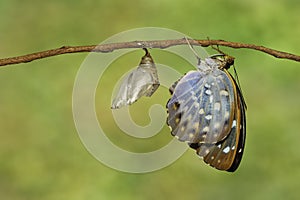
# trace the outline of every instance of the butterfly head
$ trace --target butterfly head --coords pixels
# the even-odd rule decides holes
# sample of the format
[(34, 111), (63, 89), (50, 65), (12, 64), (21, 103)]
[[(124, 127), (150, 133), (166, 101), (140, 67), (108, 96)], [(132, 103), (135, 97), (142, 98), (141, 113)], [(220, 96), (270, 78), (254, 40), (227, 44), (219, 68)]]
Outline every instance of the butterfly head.
[(223, 54), (218, 54), (211, 56), (211, 58), (219, 62), (220, 62), (219, 69), (229, 69), (234, 63), (235, 58), (232, 56), (227, 55)]

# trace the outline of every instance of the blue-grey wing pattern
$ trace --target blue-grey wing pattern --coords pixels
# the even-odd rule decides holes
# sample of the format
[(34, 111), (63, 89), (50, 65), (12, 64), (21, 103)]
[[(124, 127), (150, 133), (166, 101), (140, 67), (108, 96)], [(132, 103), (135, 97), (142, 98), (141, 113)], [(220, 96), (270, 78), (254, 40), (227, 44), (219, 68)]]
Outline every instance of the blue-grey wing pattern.
[(237, 107), (235, 107), (234, 113), (234, 117), (230, 132), (228, 136), (223, 140), (215, 144), (192, 144), (191, 147), (196, 149), (199, 156), (203, 158), (206, 163), (218, 169), (222, 170), (226, 170), (231, 172), (235, 171), (238, 167), (240, 163), (243, 154), (245, 142), (246, 132), (246, 120), (245, 115), (246, 105), (244, 101), (240, 90), (238, 87), (234, 87), (236, 90)]
[(173, 94), (167, 105), (169, 114), (168, 121), (168, 125), (172, 128), (171, 133), (182, 141), (185, 141), (191, 143), (216, 143), (224, 138), (229, 134), (229, 130), (231, 126), (233, 116), (231, 115), (233, 108), (233, 104), (234, 98), (232, 89), (230, 84), (230, 80), (223, 71), (217, 69), (209, 73), (199, 71), (190, 71), (183, 77), (180, 80), (175, 87)]

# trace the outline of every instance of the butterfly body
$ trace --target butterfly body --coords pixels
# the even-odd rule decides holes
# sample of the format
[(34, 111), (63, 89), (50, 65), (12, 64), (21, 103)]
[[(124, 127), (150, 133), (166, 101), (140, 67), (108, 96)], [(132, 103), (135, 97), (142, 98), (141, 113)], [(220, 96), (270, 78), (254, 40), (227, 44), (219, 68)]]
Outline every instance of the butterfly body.
[(227, 70), (234, 62), (234, 58), (226, 55), (216, 55), (199, 61), (198, 70), (191, 71), (186, 74), (179, 80), (172, 85), (170, 89), (172, 96), (167, 104), (168, 114), (167, 123), (171, 129), (171, 134), (176, 137), (181, 141), (187, 142), (191, 148), (196, 149), (198, 155), (203, 158), (205, 162), (216, 168), (221, 170), (232, 171), (236, 170), (240, 162), (243, 152), (246, 131), (245, 114), (246, 106), (240, 90), (236, 82), (232, 76)]

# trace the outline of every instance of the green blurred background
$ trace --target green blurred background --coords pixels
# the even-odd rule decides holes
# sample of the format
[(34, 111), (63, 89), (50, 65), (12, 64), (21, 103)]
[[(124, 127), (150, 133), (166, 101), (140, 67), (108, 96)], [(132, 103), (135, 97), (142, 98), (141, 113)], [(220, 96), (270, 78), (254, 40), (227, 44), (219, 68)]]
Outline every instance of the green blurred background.
[[(225, 52), (236, 57), (236, 67), (248, 107), (247, 116), (247, 136), (245, 152), (241, 165), (235, 173), (220, 172), (206, 165), (198, 159), (194, 151), (189, 150), (173, 164), (161, 170), (145, 174), (132, 174), (120, 172), (109, 168), (97, 161), (85, 148), (78, 137), (72, 117), (72, 91), (76, 73), (88, 53), (56, 56), (28, 63), (0, 68), (0, 199), (157, 199), (273, 199), (300, 199), (300, 175), (300, 124), (300, 64), (293, 61), (276, 59), (266, 54), (250, 50), (222, 48)], [(152, 26), (174, 29), (195, 38), (204, 39), (208, 36), (212, 39), (220, 39), (258, 44), (300, 55), (299, 39), (300, 31), (300, 4), (298, 0), (263, 1), (259, 0), (220, 0), (176, 1), (172, 0), (104, 1), (55, 0), (49, 1), (19, 0), (1, 0), (0, 5), (0, 58), (20, 55), (67, 45), (82, 45), (97, 44), (114, 34), (133, 28)], [(112, 85), (129, 69), (138, 63), (142, 52), (137, 51), (116, 61), (101, 80), (96, 94), (97, 114), (105, 130), (114, 143), (125, 149), (145, 152), (159, 148), (165, 144), (172, 138), (166, 125), (158, 136), (144, 140), (124, 136), (113, 120), (110, 108)], [(166, 88), (161, 87), (151, 99), (143, 98), (130, 108), (133, 118), (137, 124), (144, 125), (149, 124), (148, 109), (152, 103), (165, 104), (170, 96)], [(155, 59), (176, 69), (183, 73), (192, 68), (172, 54), (154, 50), (153, 55)]]

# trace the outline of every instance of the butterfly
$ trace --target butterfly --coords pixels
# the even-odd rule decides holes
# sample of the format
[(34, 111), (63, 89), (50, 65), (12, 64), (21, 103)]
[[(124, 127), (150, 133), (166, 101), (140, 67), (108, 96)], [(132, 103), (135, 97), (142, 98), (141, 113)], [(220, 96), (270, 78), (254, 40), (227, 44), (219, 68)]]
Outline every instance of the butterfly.
[(198, 58), (198, 70), (190, 71), (172, 85), (169, 90), (172, 95), (166, 106), (168, 113), (167, 123), (171, 130), (171, 134), (180, 140), (188, 143), (191, 148), (195, 149), (197, 154), (204, 160), (204, 162), (217, 169), (233, 172), (237, 169), (241, 161), (245, 145), (246, 129), (246, 115), (245, 117), (246, 105), (242, 93), (237, 82), (228, 70), (234, 63), (234, 57), (223, 54), (217, 54), (204, 59)]
[(159, 81), (156, 67), (152, 58), (148, 50), (144, 47), (145, 54), (142, 58), (138, 67), (134, 70), (123, 80), (118, 92), (112, 103), (111, 109), (116, 109), (126, 105), (130, 105), (136, 101), (143, 96), (147, 96), (150, 97), (158, 88), (160, 84)]

